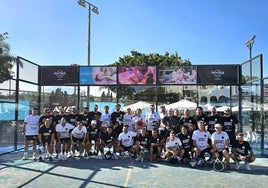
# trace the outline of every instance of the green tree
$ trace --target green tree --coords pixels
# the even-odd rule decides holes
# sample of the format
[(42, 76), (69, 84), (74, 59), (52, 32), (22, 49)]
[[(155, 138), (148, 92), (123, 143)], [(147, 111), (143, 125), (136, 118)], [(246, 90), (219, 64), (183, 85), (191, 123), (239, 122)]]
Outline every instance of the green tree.
[[(134, 50), (132, 50), (131, 52), (130, 50), (130, 55), (126, 55), (114, 63), (113, 66), (143, 66), (147, 65), (154, 66), (154, 65), (161, 66), (190, 66), (191, 62), (188, 60), (184, 59), (177, 54), (177, 52), (174, 54), (170, 54), (167, 52), (163, 55), (161, 55), (157, 53), (151, 53), (147, 54), (138, 52)], [(119, 86), (118, 88), (114, 88), (110, 87), (111, 90), (115, 92), (118, 91), (117, 96), (124, 99), (127, 95), (128, 96), (130, 100), (145, 100), (149, 101), (152, 100), (151, 96), (155, 96), (155, 91), (152, 87), (145, 90), (147, 91), (140, 92), (136, 94), (135, 95), (133, 99), (132, 93), (135, 93), (135, 89), (133, 87), (129, 86)], [(159, 88), (157, 92), (159, 96), (163, 96), (165, 95), (164, 90), (160, 89)], [(171, 95), (169, 100), (178, 100), (176, 95)], [(160, 102), (166, 101), (168, 99), (162, 98), (164, 97), (159, 97), (157, 100)]]
[(191, 62), (189, 60), (183, 59), (179, 56), (178, 57), (177, 51), (175, 54), (171, 54), (171, 55), (167, 52), (163, 55), (161, 55), (157, 53), (151, 53), (147, 54), (138, 52), (134, 50), (133, 50), (129, 52), (131, 53), (131, 55), (127, 55), (121, 58), (112, 65), (116, 65), (133, 66), (152, 65), (172, 66), (187, 66), (191, 65)]
[(11, 71), (10, 71), (13, 66), (12, 60), (13, 62), (13, 58), (10, 54), (10, 47), (6, 40), (8, 37), (8, 33), (6, 32), (1, 34), (0, 35), (0, 83), (4, 83), (3, 82), (12, 78)]

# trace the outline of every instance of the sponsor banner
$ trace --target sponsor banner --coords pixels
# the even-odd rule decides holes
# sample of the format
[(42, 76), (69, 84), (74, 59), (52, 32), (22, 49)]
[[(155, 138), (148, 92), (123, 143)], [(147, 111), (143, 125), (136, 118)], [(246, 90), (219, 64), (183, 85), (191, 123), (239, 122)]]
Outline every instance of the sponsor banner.
[(198, 79), (197, 84), (201, 85), (205, 84), (210, 85), (235, 85), (239, 84), (239, 65), (202, 65), (198, 66), (198, 72), (197, 77)]
[(178, 85), (188, 85), (197, 84), (197, 70), (196, 72), (197, 67), (195, 66), (160, 66), (158, 69), (158, 80), (159, 84), (166, 84), (173, 85), (171, 84)]
[(156, 84), (156, 66), (121, 66), (119, 67), (118, 68), (118, 84), (127, 85), (152, 85)]
[(79, 82), (80, 80), (80, 85), (116, 85), (117, 83), (117, 67), (104, 66), (101, 66), (97, 67), (80, 67), (80, 77)]
[[(15, 103), (0, 103), (0, 121), (5, 120), (14, 120), (15, 118)], [(24, 120), (24, 119), (28, 114), (29, 116), (30, 110), (30, 105), (29, 101), (24, 100), (20, 100), (18, 106), (18, 120)]]
[(78, 70), (77, 66), (42, 66), (41, 69), (41, 85), (46, 86), (50, 86), (57, 85), (55, 86), (68, 85), (77, 85), (78, 83)]

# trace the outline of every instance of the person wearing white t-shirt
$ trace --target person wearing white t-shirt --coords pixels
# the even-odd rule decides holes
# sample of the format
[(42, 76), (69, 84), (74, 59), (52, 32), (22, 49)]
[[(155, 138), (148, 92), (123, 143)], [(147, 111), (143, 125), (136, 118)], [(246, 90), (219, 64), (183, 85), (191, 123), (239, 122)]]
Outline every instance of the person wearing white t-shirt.
[(142, 114), (142, 111), (139, 107), (136, 111), (136, 113), (134, 117), (133, 118), (134, 128), (134, 132), (140, 133), (141, 129), (146, 127), (145, 118)]
[(176, 134), (174, 130), (173, 129), (170, 133), (170, 134), (166, 141), (165, 148), (165, 156), (163, 157), (168, 158), (172, 158), (170, 157), (177, 159), (179, 163), (180, 161), (181, 160), (183, 156), (182, 149), (182, 145), (181, 141), (177, 136), (176, 138)]
[(150, 107), (150, 109), (151, 111), (147, 114), (146, 115), (147, 133), (148, 131), (149, 135), (152, 135), (152, 130), (155, 128), (159, 129), (157, 128), (159, 128), (160, 120), (160, 116), (158, 112), (155, 112), (155, 105), (152, 104)]
[(210, 153), (208, 154), (213, 155), (214, 153), (213, 147), (210, 145), (211, 141), (211, 135), (205, 128), (205, 126), (204, 121), (198, 121), (198, 127), (199, 129), (194, 131), (192, 136), (193, 144), (193, 150), (195, 154), (194, 157), (194, 159), (199, 159), (197, 164), (200, 165), (202, 164), (204, 159), (205, 159), (205, 153)]
[(132, 109), (128, 108), (126, 114), (124, 114), (123, 119), (123, 123), (124, 125), (128, 125), (128, 130), (130, 131), (134, 131), (134, 130), (133, 115), (131, 110)]
[(100, 118), (102, 130), (106, 130), (106, 128), (110, 126), (111, 122), (110, 124), (111, 120), (111, 114), (109, 112), (109, 106), (104, 106), (104, 114), (103, 112)]
[(62, 155), (64, 160), (67, 159), (67, 154), (69, 153), (70, 149), (71, 142), (70, 138), (70, 134), (71, 132), (75, 127), (75, 126), (67, 122), (65, 118), (62, 118), (61, 121), (61, 123), (56, 125), (56, 130), (58, 142), (58, 146), (57, 147), (58, 151), (60, 151), (59, 156), (58, 154), (58, 159), (61, 159)]
[(39, 121), (40, 117), (38, 114), (38, 110), (37, 108), (33, 108), (30, 115), (26, 116), (24, 120), (22, 133), (25, 137), (25, 146), (24, 151), (23, 160), (26, 160), (28, 151), (29, 143), (32, 142), (33, 152), (33, 159), (35, 160), (37, 159), (36, 154), (36, 146), (38, 138), (39, 125)]
[(226, 160), (226, 166), (227, 170), (231, 170), (231, 167), (229, 162), (230, 158), (228, 147), (230, 143), (229, 137), (227, 133), (224, 131), (222, 131), (222, 125), (217, 123), (214, 127), (215, 127), (215, 131), (212, 135), (211, 137), (212, 141), (212, 145), (214, 149), (215, 153), (215, 155), (214, 156), (219, 158), (219, 160), (222, 160), (224, 156)]
[(86, 139), (87, 129), (84, 125), (82, 121), (79, 121), (77, 127), (74, 128), (71, 133), (70, 139), (71, 139), (72, 154), (73, 158), (75, 153), (76, 148), (80, 153), (80, 157), (82, 157), (82, 153), (83, 153), (85, 149)]
[(127, 151), (132, 154), (135, 155), (136, 153), (136, 151), (134, 147), (133, 148), (134, 142), (134, 137), (136, 137), (138, 133), (131, 131), (128, 130), (128, 125), (125, 125), (124, 124), (122, 133), (119, 134), (118, 139), (118, 146), (116, 150), (118, 152), (122, 154), (123, 152)]

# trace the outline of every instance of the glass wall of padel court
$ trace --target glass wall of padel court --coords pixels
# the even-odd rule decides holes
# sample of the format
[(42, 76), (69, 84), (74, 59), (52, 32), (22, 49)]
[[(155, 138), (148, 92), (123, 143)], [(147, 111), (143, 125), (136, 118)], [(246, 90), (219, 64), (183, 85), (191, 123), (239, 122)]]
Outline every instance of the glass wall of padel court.
[(246, 138), (258, 153), (268, 155), (268, 78), (263, 78), (263, 63), (262, 54), (255, 57), (241, 64), (229, 65), (203, 65), (181, 66), (80, 66), (76, 65), (64, 66), (41, 66), (18, 56), (15, 65), (12, 69), (13, 78), (0, 84), (0, 154), (24, 148), (24, 139), (21, 134), (21, 130), (24, 118), (30, 113), (31, 108), (36, 107), (43, 113), (43, 109), (49, 107), (55, 115), (58, 111), (60, 106), (64, 107), (65, 111), (69, 113), (71, 106), (76, 106), (81, 110), (85, 106), (92, 110), (94, 105), (98, 103), (99, 111), (103, 112), (103, 106), (109, 106), (111, 114), (115, 109), (115, 104), (120, 103), (123, 111), (130, 107), (134, 110), (141, 108), (144, 115), (148, 111), (150, 104), (155, 104), (158, 110), (161, 105), (165, 105), (167, 109), (170, 108), (178, 108), (182, 114), (185, 108), (189, 108), (194, 115), (195, 108), (200, 105), (205, 113), (209, 113), (210, 107), (217, 106), (217, 111), (221, 116), (226, 107), (230, 107), (233, 114), (237, 116), (240, 122), (241, 126)]

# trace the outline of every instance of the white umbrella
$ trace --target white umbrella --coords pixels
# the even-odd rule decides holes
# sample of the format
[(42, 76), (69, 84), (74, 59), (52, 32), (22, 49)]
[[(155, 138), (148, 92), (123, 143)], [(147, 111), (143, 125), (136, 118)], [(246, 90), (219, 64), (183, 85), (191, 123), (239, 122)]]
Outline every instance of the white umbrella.
[(231, 108), (227, 106), (222, 106), (215, 109), (217, 110), (215, 111), (220, 112), (224, 112), (227, 108)]
[(169, 108), (177, 109), (175, 108), (182, 110), (186, 109), (193, 110), (197, 107), (197, 104), (188, 100), (184, 99), (183, 99), (179, 101), (168, 105), (167, 104), (166, 109), (171, 109)]
[(143, 101), (139, 101), (139, 102), (134, 103), (130, 105), (125, 106), (122, 108), (124, 111), (128, 109), (129, 107), (132, 111), (137, 109), (139, 109), (137, 108), (144, 109), (149, 109), (151, 104)]

